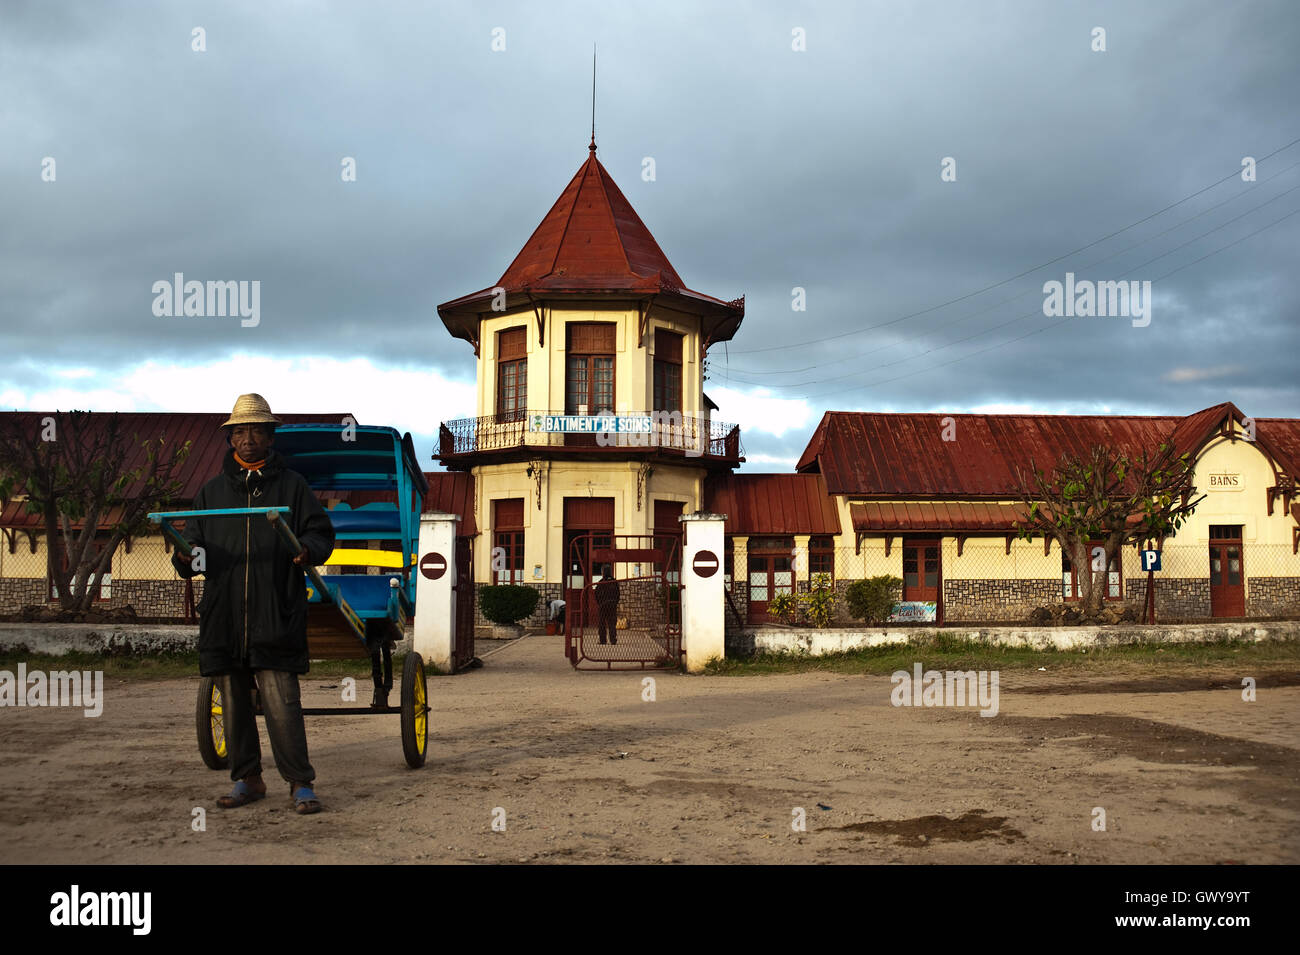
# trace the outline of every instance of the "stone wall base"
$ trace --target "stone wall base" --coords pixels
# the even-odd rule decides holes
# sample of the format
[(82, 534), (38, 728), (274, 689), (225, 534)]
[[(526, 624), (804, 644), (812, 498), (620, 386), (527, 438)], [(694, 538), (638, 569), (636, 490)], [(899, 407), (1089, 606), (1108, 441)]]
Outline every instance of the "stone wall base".
[[(105, 610), (128, 606), (133, 607), (137, 617), (185, 621), (185, 601), (186, 581), (182, 579), (114, 579), (111, 584), (110, 599), (94, 601), (93, 609)], [(49, 600), (45, 578), (0, 578), (0, 613), (17, 613), (25, 606), (40, 605), (58, 609), (58, 602)], [(203, 594), (204, 578), (198, 577), (193, 580), (194, 600), (196, 606)]]

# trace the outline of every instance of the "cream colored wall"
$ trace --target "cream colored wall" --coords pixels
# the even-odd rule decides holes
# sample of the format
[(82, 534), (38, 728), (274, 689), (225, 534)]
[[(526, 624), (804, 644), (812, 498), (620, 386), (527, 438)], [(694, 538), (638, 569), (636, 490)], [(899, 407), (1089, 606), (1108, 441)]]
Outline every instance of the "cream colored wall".
[[(113, 574), (124, 579), (181, 579), (170, 562), (173, 551), (165, 549), (165, 539), (160, 535), (133, 539), (132, 552), (126, 555), (123, 547), (119, 547), (113, 561)], [(147, 569), (152, 569), (154, 573), (148, 573)]]
[[(119, 545), (113, 556), (109, 571), (114, 579), (149, 580), (168, 580), (179, 579), (170, 561), (170, 551), (164, 551), (164, 539), (160, 534), (133, 538), (131, 553), (126, 553), (125, 544)], [(7, 543), (0, 545), (0, 577), (13, 578), (44, 579), (46, 575), (47, 551), (45, 533), (37, 533), (35, 554), (30, 551), (26, 533), (19, 534), (14, 554), (9, 554)], [(62, 538), (56, 538), (56, 550), (63, 547)]]
[[(474, 557), (477, 581), (486, 583), (490, 578), (492, 538), (492, 501), (523, 497), (525, 533), (525, 582), (560, 583), (562, 578), (564, 498), (571, 497), (614, 498), (615, 534), (649, 534), (652, 525), (655, 499), (684, 502), (687, 513), (701, 508), (704, 469), (657, 464), (645, 484), (639, 509), (637, 499), (637, 476), (639, 461), (581, 461), (553, 460), (543, 465), (541, 505), (538, 509), (536, 483), (525, 474), (525, 463), (490, 465), (475, 468), (478, 537)], [(534, 578), (534, 567), (542, 565), (542, 578)]]
[(46, 573), (46, 556), (45, 537), (43, 533), (36, 535), (36, 546), (35, 553), (31, 553), (29, 538), (26, 533), (16, 533), (15, 553), (9, 554), (8, 537), (0, 538), (0, 577), (45, 579)]
[[(1243, 524), (1243, 544), (1291, 546), (1291, 529), (1296, 522), (1284, 511), (1280, 497), (1275, 501), (1273, 517), (1268, 516), (1266, 489), (1277, 482), (1267, 457), (1257, 445), (1243, 440), (1231, 441), (1220, 439), (1207, 446), (1197, 460), (1194, 475), (1198, 495), (1206, 495), (1189, 520), (1172, 541), (1181, 544), (1208, 543), (1210, 525)], [(1240, 490), (1210, 490), (1210, 475), (1225, 472), (1240, 474)]]
[[(537, 413), (563, 413), (565, 396), (565, 366), (566, 324), (578, 322), (613, 322), (616, 326), (615, 389), (616, 413), (645, 413), (653, 408), (654, 329), (661, 328), (683, 334), (683, 415), (704, 415), (702, 367), (699, 357), (699, 319), (663, 307), (652, 310), (643, 348), (637, 342), (639, 316), (636, 307), (611, 307), (596, 309), (543, 308), (545, 343), (539, 347), (536, 314), (530, 309), (518, 310), (482, 319), (480, 327), (481, 340), (477, 371), (477, 416), (496, 414), (497, 333), (523, 325), (527, 330), (528, 410)], [(563, 435), (530, 435), (529, 443), (562, 445)]]
[[(848, 534), (836, 539), (837, 554), (836, 569), (837, 579), (854, 579), (888, 575), (902, 578), (902, 551), (900, 538), (894, 539), (889, 555), (885, 555), (885, 542), (883, 538), (863, 538), (860, 555), (853, 552), (853, 534)], [(841, 548), (848, 547), (847, 552)]]
[[(1277, 499), (1272, 517), (1268, 516), (1266, 490), (1276, 482), (1270, 462), (1257, 446), (1243, 440), (1232, 442), (1225, 440), (1209, 444), (1196, 463), (1195, 484), (1206, 496), (1180, 532), (1165, 541), (1161, 574), (1170, 577), (1207, 577), (1209, 525), (1242, 524), (1247, 576), (1300, 576), (1300, 558), (1291, 553), (1292, 529), (1296, 524)], [(1041, 535), (1030, 541), (1015, 539), (1007, 556), (1004, 537), (968, 537), (958, 558), (956, 537), (948, 534), (942, 538), (942, 574), (948, 579), (1057, 579), (1062, 572), (1060, 546), (1053, 540), (1049, 553), (1044, 555)], [(895, 536), (889, 559), (885, 559), (883, 537), (864, 538), (861, 557), (853, 553), (854, 541), (848, 495), (835, 495), (843, 532), (835, 538), (837, 577), (849, 579), (887, 573), (901, 576), (901, 534)], [(1240, 474), (1241, 491), (1211, 491), (1209, 475), (1216, 471)], [(1132, 545), (1121, 550), (1121, 568), (1125, 578), (1140, 575), (1140, 545)]]
[(946, 537), (943, 542), (941, 560), (942, 576), (947, 579), (1059, 579), (1061, 572), (1061, 551), (1058, 542), (1052, 541), (1049, 555), (1045, 555), (1041, 536), (1029, 541), (1013, 539), (1010, 554), (1006, 553), (1005, 537), (994, 538), (980, 537), (968, 537), (963, 545), (961, 557), (957, 556), (957, 542), (955, 537)]

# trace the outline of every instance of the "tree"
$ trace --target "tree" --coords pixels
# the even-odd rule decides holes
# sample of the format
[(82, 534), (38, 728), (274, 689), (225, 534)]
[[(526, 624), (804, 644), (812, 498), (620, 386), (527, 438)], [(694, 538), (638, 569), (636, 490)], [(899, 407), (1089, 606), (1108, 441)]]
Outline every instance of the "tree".
[[(1081, 454), (1064, 453), (1049, 478), (1030, 461), (1030, 475), (1017, 468), (1018, 493), (1026, 510), (1024, 519), (1018, 522), (1020, 537), (1028, 539), (1036, 532), (1055, 538), (1076, 569), (1084, 619), (1094, 619), (1100, 611), (1107, 571), (1121, 547), (1143, 541), (1160, 540), (1176, 532), (1205, 496), (1191, 500), (1193, 463), (1190, 454), (1177, 455), (1171, 443), (1133, 457), (1098, 445)], [(1090, 554), (1089, 546), (1094, 540), (1103, 552)]]
[[(23, 412), (0, 416), (0, 507), (22, 496), (28, 513), (41, 515), (47, 547), (47, 573), (57, 589), (61, 607), (68, 611), (87, 611), (96, 594), (93, 583), (102, 580), (121, 541), (150, 527), (146, 515), (176, 499), (184, 485), (172, 475), (188, 456), (191, 442), (169, 448), (165, 436), (142, 440), (134, 432), (128, 441), (123, 420), (116, 412), (99, 421), (88, 412), (72, 411), (43, 416)], [(108, 534), (107, 541), (98, 547), (96, 538), (102, 531)]]

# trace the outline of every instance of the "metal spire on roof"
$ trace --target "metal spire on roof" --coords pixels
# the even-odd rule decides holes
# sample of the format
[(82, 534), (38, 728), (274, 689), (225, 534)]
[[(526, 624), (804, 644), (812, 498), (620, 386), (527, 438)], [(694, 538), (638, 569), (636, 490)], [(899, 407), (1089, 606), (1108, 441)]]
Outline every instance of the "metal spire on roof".
[(591, 140), (589, 145), (589, 149), (593, 154), (596, 150), (594, 134), (595, 124), (595, 106), (596, 84), (596, 45), (593, 41), (593, 75), (592, 98), (592, 113)]

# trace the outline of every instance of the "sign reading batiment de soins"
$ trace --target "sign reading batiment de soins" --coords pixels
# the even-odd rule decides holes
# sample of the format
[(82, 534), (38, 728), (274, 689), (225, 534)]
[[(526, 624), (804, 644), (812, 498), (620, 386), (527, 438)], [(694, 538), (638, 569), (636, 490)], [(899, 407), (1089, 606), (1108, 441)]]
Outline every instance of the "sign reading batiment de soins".
[(529, 420), (529, 430), (534, 432), (557, 433), (605, 433), (612, 434), (625, 433), (648, 434), (652, 432), (651, 415), (532, 415)]
[(1240, 473), (1222, 472), (1209, 474), (1208, 489), (1212, 491), (1235, 491), (1242, 490), (1244, 486)]

